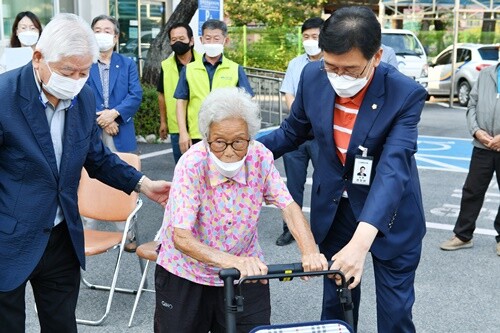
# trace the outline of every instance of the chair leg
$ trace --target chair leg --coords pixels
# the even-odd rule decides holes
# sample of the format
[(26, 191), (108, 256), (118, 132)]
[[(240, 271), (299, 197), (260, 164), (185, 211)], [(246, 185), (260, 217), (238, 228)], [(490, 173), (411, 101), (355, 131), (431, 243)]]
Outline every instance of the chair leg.
[[(139, 287), (138, 288), (136, 297), (134, 303), (131, 315), (129, 320), (128, 327), (131, 327), (138, 303), (143, 290), (143, 288), (147, 288), (145, 286), (147, 281), (147, 277), (148, 267), (150, 262), (151, 261), (147, 260), (145, 265), (140, 283)], [(140, 257), (139, 260), (141, 260)]]
[[(118, 291), (116, 287), (117, 280), (120, 267), (120, 260), (123, 253), (123, 246), (120, 246), (119, 252), (115, 266), (115, 270), (113, 276), (112, 283), (110, 287), (104, 286), (95, 286), (91, 285), (90, 289), (98, 289), (109, 290), (109, 294), (105, 312), (103, 316), (99, 319), (94, 321), (93, 320), (77, 319), (77, 323), (87, 325), (97, 326), (104, 322), (108, 315), (110, 311), (113, 298), (115, 290)], [(83, 282), (86, 284), (88, 283)]]

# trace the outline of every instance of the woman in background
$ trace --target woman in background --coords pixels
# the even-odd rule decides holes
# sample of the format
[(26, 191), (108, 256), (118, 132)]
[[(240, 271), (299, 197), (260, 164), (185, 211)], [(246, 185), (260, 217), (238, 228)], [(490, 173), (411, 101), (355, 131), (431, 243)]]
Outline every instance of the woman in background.
[(42, 32), (42, 26), (40, 21), (37, 16), (33, 13), (29, 11), (25, 11), (17, 14), (12, 27), (12, 32), (11, 37), (10, 46), (14, 48), (17, 47), (31, 47), (34, 49), (39, 37)]

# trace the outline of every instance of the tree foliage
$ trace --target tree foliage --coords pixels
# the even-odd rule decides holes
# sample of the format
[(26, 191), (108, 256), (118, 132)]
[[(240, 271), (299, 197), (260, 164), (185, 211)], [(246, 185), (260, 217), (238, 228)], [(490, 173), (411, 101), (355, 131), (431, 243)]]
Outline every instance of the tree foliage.
[(224, 3), (225, 16), (229, 18), (233, 25), (240, 26), (248, 24), (263, 24), (271, 27), (286, 26), (293, 26), (300, 25), (308, 18), (315, 16), (320, 16), (322, 11), (322, 5), (327, 1), (323, 0), (293, 0), (289, 1), (279, 0), (225, 0)]

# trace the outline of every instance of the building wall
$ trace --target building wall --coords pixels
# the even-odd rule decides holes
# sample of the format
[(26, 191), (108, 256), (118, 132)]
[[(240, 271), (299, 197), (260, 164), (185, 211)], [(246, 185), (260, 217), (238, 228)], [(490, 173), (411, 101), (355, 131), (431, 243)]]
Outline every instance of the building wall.
[(103, 14), (109, 15), (109, 2), (115, 0), (77, 0), (77, 14), (83, 18), (90, 23), (94, 17)]

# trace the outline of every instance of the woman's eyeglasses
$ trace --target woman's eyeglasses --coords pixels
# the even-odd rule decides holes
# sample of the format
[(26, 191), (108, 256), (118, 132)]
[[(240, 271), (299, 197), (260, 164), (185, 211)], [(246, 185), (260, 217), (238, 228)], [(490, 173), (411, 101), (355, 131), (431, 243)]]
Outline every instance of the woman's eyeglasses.
[(219, 140), (212, 141), (208, 143), (210, 147), (213, 152), (221, 152), (225, 151), (228, 146), (230, 146), (236, 151), (242, 151), (248, 148), (250, 140), (239, 139), (232, 142), (227, 142)]

